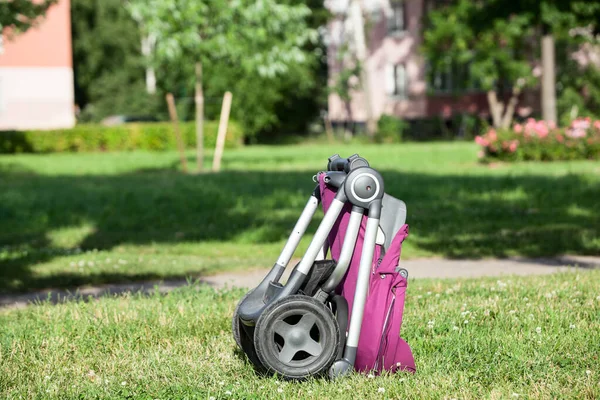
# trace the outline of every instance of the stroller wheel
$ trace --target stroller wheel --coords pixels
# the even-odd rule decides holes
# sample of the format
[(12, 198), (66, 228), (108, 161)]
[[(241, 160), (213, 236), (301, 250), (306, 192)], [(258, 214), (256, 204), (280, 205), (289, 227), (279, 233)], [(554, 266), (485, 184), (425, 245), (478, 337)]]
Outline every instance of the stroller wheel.
[(239, 317), (239, 306), (246, 298), (250, 293), (249, 291), (239, 302), (235, 309), (232, 319), (232, 332), (237, 345), (246, 355), (255, 368), (260, 371), (265, 370), (257, 356), (252, 337), (253, 337), (254, 327), (245, 327), (242, 323)]
[(239, 348), (243, 350), (241, 340), (241, 334), (243, 333), (243, 329), (242, 324), (239, 318), (239, 309), (240, 305), (248, 296), (251, 293), (249, 292), (243, 296), (237, 304), (233, 314), (232, 321), (232, 331), (234, 339)]
[(326, 372), (336, 357), (340, 339), (338, 322), (329, 308), (322, 303), (310, 297), (301, 295), (294, 295), (282, 299), (270, 305), (264, 310), (257, 322), (254, 335), (254, 346), (262, 365), (272, 372), (278, 373), (289, 379), (302, 379)]

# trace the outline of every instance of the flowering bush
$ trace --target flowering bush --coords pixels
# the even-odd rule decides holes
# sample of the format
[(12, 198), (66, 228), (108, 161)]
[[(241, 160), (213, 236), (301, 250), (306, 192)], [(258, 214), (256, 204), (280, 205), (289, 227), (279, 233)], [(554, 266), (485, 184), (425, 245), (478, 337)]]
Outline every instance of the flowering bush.
[(570, 126), (565, 128), (557, 127), (554, 123), (530, 118), (523, 124), (515, 123), (511, 129), (502, 130), (490, 129), (484, 134), (475, 138), (475, 142), (481, 146), (482, 150), (478, 157), (484, 161), (500, 160), (505, 161), (537, 160), (542, 161), (588, 159), (600, 159), (600, 120), (593, 121), (589, 118), (580, 118), (571, 122)]

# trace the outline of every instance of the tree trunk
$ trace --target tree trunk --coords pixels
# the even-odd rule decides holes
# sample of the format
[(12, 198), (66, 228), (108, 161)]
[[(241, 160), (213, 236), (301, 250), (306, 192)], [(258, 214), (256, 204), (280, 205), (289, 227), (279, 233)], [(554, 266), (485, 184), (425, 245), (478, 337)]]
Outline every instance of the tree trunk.
[(505, 113), (503, 117), (501, 127), (505, 129), (510, 128), (510, 125), (513, 120), (514, 114), (524, 82), (520, 79), (514, 84), (512, 91), (511, 97), (506, 107)]
[(491, 115), (492, 115), (493, 126), (496, 128), (500, 128), (502, 121), (502, 116), (504, 108), (504, 104), (498, 101), (496, 92), (493, 90), (489, 90), (487, 93), (488, 103)]
[(516, 83), (512, 91), (511, 97), (506, 105), (502, 102), (498, 101), (496, 92), (492, 90), (487, 92), (488, 102), (493, 121), (494, 128), (508, 129), (513, 120), (514, 114), (519, 98), (521, 91), (521, 87), (520, 83)]
[(555, 74), (555, 44), (553, 34), (545, 34), (542, 38), (541, 48), (542, 68), (541, 95), (542, 118), (546, 121), (556, 123), (557, 119), (556, 105)]
[(197, 169), (199, 173), (203, 170), (204, 154), (204, 139), (203, 130), (204, 108), (204, 102), (202, 82), (202, 64), (199, 60), (195, 66), (195, 80), (196, 78), (195, 88), (196, 121), (197, 158)]
[(377, 125), (373, 113), (369, 78), (369, 74), (367, 68), (367, 50), (364, 31), (364, 23), (362, 13), (362, 8), (359, 0), (352, 0), (352, 14), (353, 18), (352, 22), (354, 34), (354, 38), (356, 47), (356, 55), (361, 67), (360, 78), (362, 88), (365, 101), (366, 120), (367, 134), (371, 137), (375, 135)]
[(154, 67), (150, 63), (151, 57), (154, 50), (155, 42), (155, 38), (151, 35), (142, 35), (142, 53), (145, 58), (146, 64), (146, 74), (145, 78), (146, 86), (146, 90), (148, 94), (154, 94), (156, 91), (156, 77)]

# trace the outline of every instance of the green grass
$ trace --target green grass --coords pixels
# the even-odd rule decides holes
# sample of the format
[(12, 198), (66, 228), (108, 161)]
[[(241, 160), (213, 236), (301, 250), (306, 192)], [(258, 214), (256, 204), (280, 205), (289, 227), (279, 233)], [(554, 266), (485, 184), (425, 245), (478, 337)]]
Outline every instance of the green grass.
[(275, 377), (258, 377), (236, 349), (229, 328), (232, 311), (242, 292), (238, 290), (217, 292), (207, 287), (195, 286), (184, 287), (166, 295), (111, 297), (88, 302), (73, 302), (56, 305), (42, 304), (24, 309), (0, 312), (0, 398), (197, 398), (280, 399), (287, 398), (320, 399), (346, 398), (367, 399), (407, 398), (420, 399), (466, 399), (559, 398), (596, 399), (600, 397), (600, 288), (600, 271), (594, 270), (535, 277), (506, 277), (501, 279), (445, 280), (413, 280), (409, 283), (402, 334), (412, 347), (418, 368), (416, 375), (401, 374), (372, 377), (357, 375), (333, 382), (317, 378), (303, 383), (285, 382)]
[[(349, 155), (357, 151), (384, 175), (387, 192), (407, 202), (411, 233), (403, 252), (403, 258), (436, 256), (473, 258), (516, 256), (550, 256), (562, 254), (600, 254), (600, 163), (580, 162), (480, 165), (476, 161), (477, 146), (469, 143), (408, 143), (396, 145), (348, 145), (262, 146), (226, 151), (221, 174), (185, 175), (178, 172), (178, 154), (144, 152), (0, 156), (0, 292), (15, 292), (50, 287), (72, 287), (87, 284), (198, 276), (224, 270), (269, 267), (275, 260), (313, 188), (312, 176), (325, 167), (327, 157), (334, 153)], [(305, 248), (318, 223), (314, 221), (297, 254)]]

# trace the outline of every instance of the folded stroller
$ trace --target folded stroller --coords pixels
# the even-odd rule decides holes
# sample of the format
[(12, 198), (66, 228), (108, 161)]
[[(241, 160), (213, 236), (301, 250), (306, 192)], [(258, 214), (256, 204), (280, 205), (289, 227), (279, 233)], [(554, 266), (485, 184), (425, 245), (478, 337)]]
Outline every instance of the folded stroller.
[[(258, 286), (246, 294), (235, 309), (232, 324), (233, 334), (237, 344), (257, 370), (280, 374), (287, 379), (299, 379), (327, 373), (333, 378), (357, 371), (415, 371), (414, 361), (409, 345), (399, 337), (408, 273), (399, 264), (402, 243), (408, 235), (408, 227), (405, 223), (406, 209), (405, 203), (384, 193), (383, 177), (364, 159), (355, 154), (347, 159), (334, 154), (329, 160), (326, 172), (320, 172), (314, 178), (318, 183), (274, 266)], [(325, 214), (305, 254), (292, 271), (286, 283), (279, 281), (321, 201)], [(325, 259), (328, 252), (331, 259)]]

